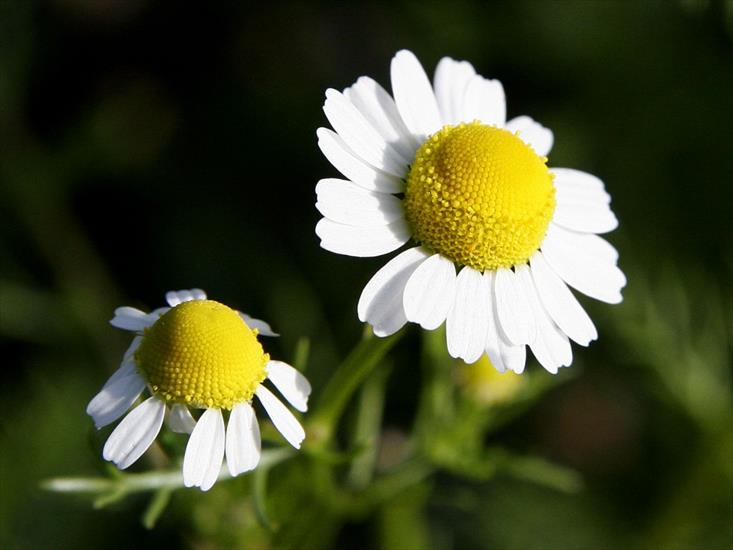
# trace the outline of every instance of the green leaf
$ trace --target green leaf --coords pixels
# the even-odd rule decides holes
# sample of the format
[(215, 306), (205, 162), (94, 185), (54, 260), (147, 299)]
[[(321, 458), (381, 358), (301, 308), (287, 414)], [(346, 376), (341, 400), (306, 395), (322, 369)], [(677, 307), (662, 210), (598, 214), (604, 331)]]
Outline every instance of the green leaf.
[(93, 505), (94, 509), (102, 509), (106, 507), (116, 503), (120, 501), (128, 494), (124, 487), (119, 486), (107, 493), (101, 495), (93, 501)]
[(153, 529), (158, 520), (166, 508), (170, 501), (172, 493), (172, 488), (164, 487), (156, 491), (151, 499), (147, 508), (142, 518), (142, 523), (147, 530)]
[(293, 356), (293, 367), (300, 372), (305, 372), (308, 362), (310, 354), (310, 339), (307, 337), (300, 337), (296, 344)]
[(273, 533), (274, 529), (268, 515), (266, 503), (267, 491), (267, 482), (270, 469), (293, 455), (292, 449), (284, 447), (279, 449), (264, 451), (259, 464), (252, 474), (253, 490), (253, 501), (257, 517), (261, 524), (268, 530)]
[(268, 472), (267, 468), (258, 468), (253, 473), (253, 500), (255, 512), (260, 523), (269, 531), (274, 532), (273, 528), (268, 516), (267, 511), (266, 499), (267, 491), (267, 478)]
[(388, 368), (380, 369), (367, 379), (361, 390), (357, 417), (352, 433), (352, 447), (357, 453), (353, 461), (348, 475), (349, 483), (353, 488), (362, 489), (368, 485), (372, 478), (377, 456), (379, 434), (381, 429), (387, 379), (391, 371), (391, 363)]
[(576, 493), (583, 488), (583, 481), (581, 475), (573, 469), (551, 462), (541, 457), (516, 455), (501, 449), (488, 449), (488, 455), (494, 454), (498, 460), (497, 469), (519, 479), (522, 479), (566, 493)]

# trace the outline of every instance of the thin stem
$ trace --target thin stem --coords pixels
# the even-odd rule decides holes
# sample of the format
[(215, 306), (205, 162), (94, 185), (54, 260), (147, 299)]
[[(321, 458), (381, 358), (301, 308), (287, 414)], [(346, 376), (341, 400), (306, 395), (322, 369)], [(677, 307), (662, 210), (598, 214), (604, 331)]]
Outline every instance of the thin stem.
[[(40, 486), (49, 491), (65, 493), (85, 493), (89, 494), (112, 493), (124, 495), (131, 493), (151, 491), (165, 488), (174, 489), (183, 487), (183, 479), (181, 469), (165, 471), (157, 471), (130, 474), (122, 473), (114, 477), (82, 477), (54, 478), (43, 481)], [(263, 451), (259, 465), (260, 468), (267, 468), (293, 455), (293, 451), (289, 448), (281, 448)], [(218, 480), (230, 479), (231, 475), (226, 467), (222, 467)]]
[(325, 444), (331, 439), (342, 413), (354, 393), (377, 365), (402, 336), (405, 331), (401, 331), (384, 338), (376, 338), (369, 329), (360, 342), (340, 365), (321, 393), (321, 397), (309, 423), (309, 433), (315, 442)]

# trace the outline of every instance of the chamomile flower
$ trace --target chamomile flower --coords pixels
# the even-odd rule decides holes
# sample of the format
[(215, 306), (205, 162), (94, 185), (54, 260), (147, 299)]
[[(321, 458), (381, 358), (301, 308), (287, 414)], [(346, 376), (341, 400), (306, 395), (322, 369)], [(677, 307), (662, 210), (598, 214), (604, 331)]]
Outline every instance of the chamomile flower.
[(409, 321), (431, 330), (446, 322), (447, 348), (451, 355), (472, 364), (486, 353), (496, 369), (523, 372), (528, 345), (540, 363), (551, 373), (572, 362), (571, 340), (585, 346), (598, 337), (595, 326), (568, 287), (607, 303), (619, 303), (626, 277), (617, 266), (618, 252), (600, 236), (618, 226), (604, 184), (593, 175), (573, 169), (548, 167), (547, 158), (554, 140), (552, 132), (525, 115), (507, 121), (502, 83), (479, 76), (469, 62), (443, 58), (436, 69), (433, 86), (414, 54), (405, 50), (396, 53), (391, 65), (392, 96), (370, 77), (361, 77), (342, 93), (330, 88), (326, 93), (325, 113), (334, 130), (319, 128), (319, 148), (345, 179), (322, 179), (317, 186), (317, 207), (323, 216), (315, 228), (323, 249), (360, 258), (392, 253), (412, 239), (418, 245), (401, 252), (380, 269), (365, 286), (358, 304), (358, 318), (371, 324), (377, 336), (391, 335)]
[[(255, 395), (278, 430), (293, 447), (299, 448), (306, 434), (297, 419), (263, 383), (268, 379), (295, 409), (305, 413), (311, 388), (305, 377), (287, 363), (271, 360), (256, 336), (276, 336), (268, 324), (209, 299), (201, 289), (169, 291), (165, 296), (169, 306), (147, 313), (131, 307), (119, 307), (110, 323), (114, 326), (136, 334), (118, 369), (88, 405), (87, 410), (98, 428), (108, 425), (123, 415), (146, 389), (151, 395), (128, 413), (107, 439), (102, 456), (123, 470), (133, 464), (149, 447), (157, 436), (165, 419), (171, 431), (190, 434), (183, 461), (183, 480), (186, 487), (196, 486), (207, 491), (217, 480), (225, 454), (228, 470), (232, 476), (254, 469), (258, 464), (261, 453), (260, 433), (252, 402)], [(197, 421), (190, 409), (204, 410)], [(225, 429), (225, 411), (229, 413)]]

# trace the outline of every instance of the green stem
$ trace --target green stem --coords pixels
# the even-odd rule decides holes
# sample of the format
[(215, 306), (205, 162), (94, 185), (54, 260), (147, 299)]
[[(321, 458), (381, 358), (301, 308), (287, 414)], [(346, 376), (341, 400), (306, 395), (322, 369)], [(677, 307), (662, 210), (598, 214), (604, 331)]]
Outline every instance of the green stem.
[(451, 371), (452, 361), (447, 355), (445, 349), (445, 335), (444, 328), (442, 327), (435, 331), (422, 333), (421, 365), (423, 372), (423, 380), (412, 437), (415, 443), (420, 447), (429, 446), (436, 434), (436, 430), (445, 425), (452, 425), (455, 413), (453, 396), (454, 388)]
[(358, 453), (352, 462), (348, 477), (349, 485), (354, 489), (365, 489), (371, 481), (377, 456), (378, 443), (381, 427), (384, 404), (386, 384), (391, 368), (383, 368), (367, 379), (361, 389), (357, 416), (353, 432), (352, 448)]
[[(165, 471), (155, 471), (143, 473), (121, 473), (114, 477), (75, 477), (47, 479), (40, 484), (42, 488), (49, 491), (62, 493), (111, 494), (119, 494), (123, 496), (131, 493), (152, 491), (165, 488), (172, 489), (183, 487), (183, 479), (181, 469)], [(281, 448), (263, 451), (259, 464), (259, 468), (267, 468), (293, 455), (292, 448)], [(219, 481), (227, 479), (231, 477), (227, 468), (223, 467), (218, 477)]]
[(400, 331), (390, 336), (383, 338), (376, 338), (369, 329), (360, 342), (340, 365), (323, 390), (314, 412), (310, 417), (309, 427), (308, 431), (313, 441), (322, 444), (327, 443), (332, 437), (343, 411), (354, 393), (377, 365), (402, 336), (405, 331)]

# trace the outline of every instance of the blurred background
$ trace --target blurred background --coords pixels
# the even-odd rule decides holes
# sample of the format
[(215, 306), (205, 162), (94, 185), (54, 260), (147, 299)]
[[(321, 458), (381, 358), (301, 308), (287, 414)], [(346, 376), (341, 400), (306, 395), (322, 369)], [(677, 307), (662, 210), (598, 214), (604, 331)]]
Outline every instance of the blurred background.
[[(166, 544), (185, 547), (546, 548), (730, 548), (733, 544), (733, 395), (731, 387), (733, 134), (733, 2), (720, 0), (333, 3), (182, 3), (139, 0), (0, 0), (0, 397), (0, 546), (7, 548), (109, 548)], [(364, 74), (389, 87), (389, 60), (401, 48), (413, 49), (430, 75), (442, 55), (470, 60), (481, 74), (503, 81), (510, 117), (527, 113), (555, 132), (550, 165), (580, 168), (604, 179), (621, 227), (610, 235), (629, 281), (622, 305), (610, 306), (581, 298), (599, 328), (600, 339), (587, 349), (574, 346), (574, 366), (553, 378), (532, 359), (523, 378), (450, 362), (438, 335), (410, 329), (359, 397), (365, 402), (377, 395), (375, 469), (387, 471), (405, 455), (427, 457), (427, 467), (378, 498), (360, 500), (360, 473), (348, 472), (356, 512), (322, 504), (329, 489), (308, 474), (302, 458), (271, 472), (267, 501), (273, 527), (262, 528), (251, 503), (249, 475), (218, 484), (211, 492), (177, 491), (153, 531), (140, 523), (150, 495), (138, 494), (95, 511), (89, 496), (54, 494), (40, 487), (50, 477), (106, 475), (99, 451), (109, 430), (97, 435), (83, 409), (121, 360), (130, 338), (107, 324), (118, 304), (155, 309), (168, 289), (203, 287), (215, 299), (268, 320), (283, 336), (267, 348), (276, 359), (291, 360), (299, 337), (310, 338), (308, 375), (317, 391), (362, 335), (355, 308), (362, 287), (385, 259), (354, 259), (325, 252), (317, 245), (314, 183), (337, 174), (317, 149), (315, 128), (328, 125), (321, 108), (327, 87), (342, 89)], [(452, 404), (425, 416), (423, 396), (432, 383)]]

